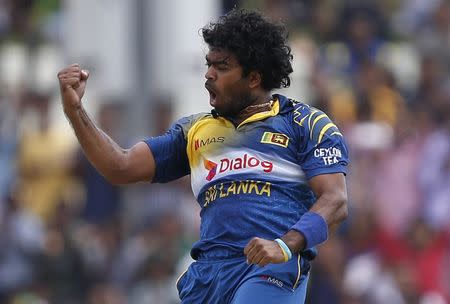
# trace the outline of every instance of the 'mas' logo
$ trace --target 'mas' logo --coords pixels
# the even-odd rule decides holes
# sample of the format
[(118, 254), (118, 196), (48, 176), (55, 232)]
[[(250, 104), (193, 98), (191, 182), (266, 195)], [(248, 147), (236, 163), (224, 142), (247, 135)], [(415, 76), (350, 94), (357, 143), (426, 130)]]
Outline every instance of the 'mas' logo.
[(214, 177), (216, 174), (217, 168), (217, 164), (211, 161), (205, 159), (204, 162), (204, 166), (209, 172), (209, 173), (206, 178), (209, 181), (211, 181)]
[(231, 158), (225, 158), (221, 159), (219, 165), (211, 161), (204, 159), (204, 166), (209, 172), (206, 178), (209, 181), (211, 181), (217, 173), (221, 173), (233, 171), (237, 171), (242, 169), (251, 168), (261, 168), (264, 173), (270, 173), (273, 169), (273, 164), (272, 162), (259, 159), (253, 156), (249, 156), (248, 154), (244, 154), (243, 157)]
[(205, 146), (209, 145), (213, 143), (222, 143), (225, 141), (225, 137), (221, 136), (217, 137), (211, 137), (204, 139), (195, 139), (194, 144), (194, 149), (197, 150), (202, 147)]

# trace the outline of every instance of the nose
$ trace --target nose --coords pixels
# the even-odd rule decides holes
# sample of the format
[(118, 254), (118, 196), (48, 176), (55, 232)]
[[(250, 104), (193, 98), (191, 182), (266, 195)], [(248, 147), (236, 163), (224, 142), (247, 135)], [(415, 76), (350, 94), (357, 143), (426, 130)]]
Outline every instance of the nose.
[(215, 71), (213, 67), (214, 66), (209, 66), (207, 69), (206, 73), (205, 74), (205, 78), (208, 80), (215, 80)]

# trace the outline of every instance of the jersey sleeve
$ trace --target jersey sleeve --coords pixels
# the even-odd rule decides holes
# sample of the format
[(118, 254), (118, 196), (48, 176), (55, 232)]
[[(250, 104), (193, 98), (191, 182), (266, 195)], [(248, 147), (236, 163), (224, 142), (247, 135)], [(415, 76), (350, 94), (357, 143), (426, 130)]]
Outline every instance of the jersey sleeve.
[(342, 173), (347, 174), (347, 167), (349, 162), (348, 151), (342, 134), (334, 123), (330, 120), (328, 116), (321, 111), (308, 107), (307, 112), (298, 112), (303, 119), (294, 120), (302, 127), (299, 129), (300, 135), (300, 150), (298, 155), (300, 164), (308, 179), (321, 174)]
[(189, 128), (192, 124), (192, 117), (186, 117), (175, 122), (165, 134), (158, 136), (145, 139), (144, 141), (149, 147), (154, 157), (156, 165), (156, 170), (153, 182), (158, 183), (168, 182), (189, 174), (190, 170), (186, 149), (187, 143), (187, 133)]

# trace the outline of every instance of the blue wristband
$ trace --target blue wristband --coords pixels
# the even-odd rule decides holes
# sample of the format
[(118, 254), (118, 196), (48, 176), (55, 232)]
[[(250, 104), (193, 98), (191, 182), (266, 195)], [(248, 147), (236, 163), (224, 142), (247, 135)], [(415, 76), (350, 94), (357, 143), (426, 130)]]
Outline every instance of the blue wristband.
[(282, 239), (279, 238), (275, 239), (275, 240), (285, 253), (286, 253), (287, 257), (287, 258), (285, 262), (291, 259), (292, 257), (292, 253), (288, 246), (285, 243)]
[(305, 238), (306, 244), (304, 249), (308, 249), (316, 246), (324, 242), (328, 239), (328, 226), (324, 218), (320, 214), (313, 212), (306, 212), (295, 225), (290, 228), (301, 233)]

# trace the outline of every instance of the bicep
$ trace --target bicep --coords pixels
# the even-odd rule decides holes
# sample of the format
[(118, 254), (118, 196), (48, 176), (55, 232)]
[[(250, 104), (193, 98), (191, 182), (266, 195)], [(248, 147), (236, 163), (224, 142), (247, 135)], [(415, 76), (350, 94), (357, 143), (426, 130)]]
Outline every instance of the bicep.
[(342, 173), (333, 173), (331, 174), (323, 174), (312, 177), (309, 181), (309, 185), (318, 198), (319, 197), (324, 194), (329, 193), (346, 193), (346, 188), (345, 175)]
[(139, 142), (132, 147), (126, 151), (126, 168), (124, 174), (126, 175), (124, 179), (126, 183), (130, 183), (142, 181), (147, 181), (151, 182), (155, 175), (156, 166), (154, 157), (152, 152), (147, 144), (143, 142)]
[(333, 173), (331, 174), (323, 174), (312, 177), (309, 181), (309, 185), (315, 194), (317, 198), (316, 202), (311, 209), (311, 211), (317, 211), (322, 214), (326, 216), (335, 211), (337, 207), (341, 206), (346, 204), (347, 200), (347, 191), (345, 177), (344, 173)]

